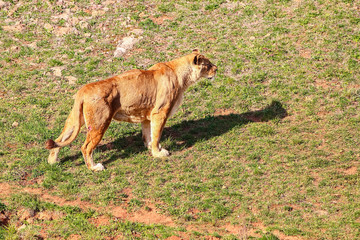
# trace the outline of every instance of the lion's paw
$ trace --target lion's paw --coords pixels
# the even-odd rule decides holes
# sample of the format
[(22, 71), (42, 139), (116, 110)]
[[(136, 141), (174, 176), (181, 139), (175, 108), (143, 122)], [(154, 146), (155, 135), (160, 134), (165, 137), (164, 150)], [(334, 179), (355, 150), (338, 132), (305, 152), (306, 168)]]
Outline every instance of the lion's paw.
[(162, 148), (160, 151), (156, 152), (155, 153), (153, 150), (152, 155), (157, 158), (161, 158), (169, 156), (170, 154), (166, 149)]
[(103, 165), (100, 163), (97, 164), (91, 168), (91, 170), (96, 171), (103, 171), (105, 169)]

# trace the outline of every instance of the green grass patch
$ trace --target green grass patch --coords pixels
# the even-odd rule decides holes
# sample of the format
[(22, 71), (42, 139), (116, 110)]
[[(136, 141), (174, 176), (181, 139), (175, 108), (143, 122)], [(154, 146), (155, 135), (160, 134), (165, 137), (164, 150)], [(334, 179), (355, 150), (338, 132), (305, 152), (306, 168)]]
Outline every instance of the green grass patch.
[[(38, 188), (70, 201), (78, 199), (101, 208), (111, 205), (125, 206), (129, 214), (141, 211), (151, 211), (150, 203), (154, 204), (158, 213), (172, 218), (176, 227), (125, 221), (113, 218), (104, 226), (96, 226), (92, 220), (104, 213), (95, 209), (87, 211), (74, 207), (57, 206), (46, 202), (40, 196), (18, 193), (0, 199), (0, 211), (10, 217), (11, 223), (0, 229), (0, 239), (35, 238), (45, 231), (48, 238), (68, 238), (79, 233), (89, 239), (119, 238), (132, 239), (165, 239), (173, 235), (180, 236), (178, 226), (193, 239), (213, 236), (225, 239), (244, 239), (244, 236), (263, 239), (281, 239), (283, 235), (305, 239), (355, 239), (359, 237), (359, 163), (359, 88), (360, 84), (359, 19), (356, 1), (240, 1), (145, 1), (121, 2), (79, 0), (61, 5), (54, 1), (43, 2), (29, 1), (20, 5), (13, 1), (5, 1), (5, 6), (0, 9), (0, 183), (7, 183), (20, 188)], [(167, 159), (153, 159), (142, 143), (140, 125), (124, 123), (112, 123), (94, 154), (95, 161), (104, 163), (107, 170), (98, 174), (88, 171), (83, 161), (80, 148), (85, 138), (86, 129), (82, 129), (76, 141), (60, 151), (61, 163), (51, 166), (46, 163), (48, 151), (44, 149), (44, 142), (59, 135), (73, 103), (72, 97), (82, 85), (112, 76), (133, 68), (147, 68), (158, 62), (167, 61), (191, 52), (195, 48), (199, 49), (218, 66), (218, 75), (214, 81), (202, 80), (187, 90), (183, 104), (179, 110), (166, 124), (161, 144), (173, 154)], [(37, 212), (58, 211), (67, 215), (51, 221), (22, 222), (16, 213), (23, 208)], [(142, 29), (141, 40), (125, 55), (119, 58), (112, 57), (118, 43), (124, 36), (136, 35), (133, 29)], [(17, 224), (26, 225), (25, 231), (19, 232)], [(224, 229), (230, 225), (237, 229), (229, 232)], [(54, 68), (61, 68), (61, 74), (55, 74)], [(68, 81), (70, 76), (77, 80)]]

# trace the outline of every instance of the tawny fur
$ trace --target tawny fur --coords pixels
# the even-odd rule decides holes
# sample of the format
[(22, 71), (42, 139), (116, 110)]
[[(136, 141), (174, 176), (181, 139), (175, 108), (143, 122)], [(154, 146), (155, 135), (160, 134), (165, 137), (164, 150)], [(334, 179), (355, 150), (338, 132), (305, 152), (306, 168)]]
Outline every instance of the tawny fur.
[(175, 113), (177, 109), (181, 104), (185, 90), (202, 77), (211, 78), (215, 77), (217, 67), (195, 49), (193, 53), (169, 62), (161, 63), (156, 64), (147, 70), (131, 70), (114, 77), (85, 85), (76, 94), (73, 108), (66, 121), (65, 126), (60, 136), (54, 141), (50, 139), (46, 143), (46, 148), (50, 150), (48, 162), (52, 164), (58, 161), (58, 157), (59, 149), (69, 144), (75, 139), (79, 132), (82, 125), (86, 124), (87, 132), (87, 136), (84, 144), (81, 148), (85, 162), (88, 168), (95, 171), (99, 171), (105, 168), (100, 164), (95, 165), (92, 156), (93, 151), (101, 139), (108, 127), (112, 119), (136, 123), (142, 123), (143, 138), (145, 146), (149, 148), (154, 157), (164, 157), (169, 155), (168, 151), (160, 147), (159, 143), (163, 128), (168, 118)]

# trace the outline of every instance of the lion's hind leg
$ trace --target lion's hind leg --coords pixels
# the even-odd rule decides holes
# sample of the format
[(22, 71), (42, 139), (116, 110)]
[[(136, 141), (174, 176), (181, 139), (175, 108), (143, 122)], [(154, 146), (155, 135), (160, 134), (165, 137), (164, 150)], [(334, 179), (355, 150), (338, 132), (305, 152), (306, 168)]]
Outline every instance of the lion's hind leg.
[(142, 123), (142, 137), (144, 144), (146, 148), (151, 149), (151, 126), (150, 121), (146, 120), (143, 122)]
[[(81, 149), (85, 162), (86, 166), (91, 170), (96, 171), (100, 171), (104, 170), (104, 166), (101, 163), (95, 164), (93, 158), (93, 152), (96, 147), (101, 140), (110, 123), (112, 119), (110, 108), (107, 106), (101, 110), (101, 117), (97, 118), (89, 114), (93, 112), (90, 106), (88, 111), (84, 109), (84, 113), (90, 113), (87, 115), (85, 114), (85, 118), (86, 126), (88, 131), (87, 134), (86, 139)], [(102, 107), (104, 107), (105, 103), (104, 104)]]

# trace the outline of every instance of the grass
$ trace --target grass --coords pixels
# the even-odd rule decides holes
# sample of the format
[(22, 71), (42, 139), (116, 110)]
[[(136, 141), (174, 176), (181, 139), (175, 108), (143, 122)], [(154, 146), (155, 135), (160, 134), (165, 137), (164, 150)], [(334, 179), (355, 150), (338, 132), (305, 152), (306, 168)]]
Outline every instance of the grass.
[[(358, 0), (338, 1), (222, 1), (216, 0), (189, 2), (185, 1), (141, 1), (123, 2), (79, 0), (73, 3), (59, 4), (55, 1), (28, 1), (19, 5), (9, 0), (0, 11), (0, 140), (0, 182), (23, 188), (34, 188), (69, 201), (79, 200), (92, 204), (93, 208), (86, 210), (79, 207), (51, 203), (40, 195), (32, 193), (25, 195), (14, 192), (0, 197), (0, 210), (10, 217), (9, 224), (0, 228), (0, 239), (34, 238), (40, 236), (68, 238), (77, 234), (90, 239), (113, 237), (148, 239), (165, 239), (173, 235), (193, 239), (211, 236), (226, 239), (285, 239), (290, 236), (306, 239), (356, 239), (360, 236), (359, 165), (359, 89), (360, 65)], [(44, 142), (59, 135), (73, 102), (72, 95), (84, 84), (102, 79), (135, 68), (147, 68), (159, 61), (167, 61), (190, 52), (197, 47), (219, 67), (216, 81), (202, 80), (187, 91), (182, 107), (167, 124), (161, 143), (173, 153), (165, 160), (153, 159), (143, 146), (139, 126), (125, 123), (112, 123), (95, 153), (96, 161), (104, 163), (106, 171), (99, 173), (88, 172), (79, 151), (84, 138), (84, 131), (70, 147), (61, 150), (61, 164), (49, 166), (46, 161), (48, 152), (44, 148)], [(124, 206), (130, 214), (156, 207), (163, 215), (171, 217), (176, 225), (152, 224), (118, 219), (105, 209), (108, 205)], [(118, 41), (137, 28), (143, 29), (142, 39), (126, 56), (113, 58)], [(38, 214), (48, 211), (60, 213), (57, 220), (36, 219), (31, 223), (20, 219), (22, 209), (31, 209)], [(92, 222), (97, 216), (108, 216), (109, 221), (106, 225), (98, 226)], [(55, 76), (53, 67), (61, 69), (61, 76)], [(67, 76), (75, 77), (76, 81), (68, 82)], [(236, 227), (237, 231), (226, 231), (230, 226)]]

